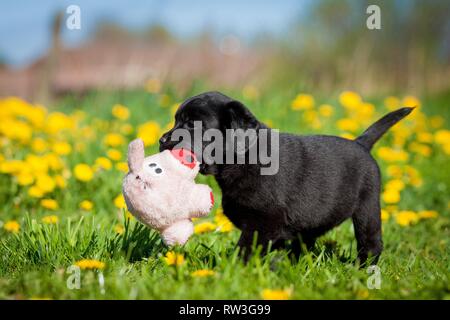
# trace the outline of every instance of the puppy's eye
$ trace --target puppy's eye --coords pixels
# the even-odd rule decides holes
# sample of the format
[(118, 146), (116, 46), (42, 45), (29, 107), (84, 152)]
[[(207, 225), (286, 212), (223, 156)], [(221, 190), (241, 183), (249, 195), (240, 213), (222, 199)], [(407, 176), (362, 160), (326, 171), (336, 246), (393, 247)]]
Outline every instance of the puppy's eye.
[(184, 122), (183, 126), (186, 128), (194, 128), (194, 122), (191, 120)]
[(155, 173), (160, 174), (162, 173), (162, 169), (160, 168), (156, 168), (155, 171)]
[(156, 163), (151, 163), (150, 162), (149, 167), (156, 167), (157, 166)]

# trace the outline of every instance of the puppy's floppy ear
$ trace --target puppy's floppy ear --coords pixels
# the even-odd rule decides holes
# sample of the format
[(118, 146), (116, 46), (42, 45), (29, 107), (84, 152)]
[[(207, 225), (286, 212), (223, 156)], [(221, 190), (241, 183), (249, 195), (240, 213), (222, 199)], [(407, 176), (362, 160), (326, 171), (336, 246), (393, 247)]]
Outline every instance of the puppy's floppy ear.
[(241, 129), (245, 130), (250, 129), (254, 129), (256, 130), (260, 128), (260, 123), (250, 111), (247, 107), (245, 107), (240, 101), (234, 100), (227, 103), (226, 104), (224, 109), (225, 113), (224, 118), (224, 125), (225, 129)]

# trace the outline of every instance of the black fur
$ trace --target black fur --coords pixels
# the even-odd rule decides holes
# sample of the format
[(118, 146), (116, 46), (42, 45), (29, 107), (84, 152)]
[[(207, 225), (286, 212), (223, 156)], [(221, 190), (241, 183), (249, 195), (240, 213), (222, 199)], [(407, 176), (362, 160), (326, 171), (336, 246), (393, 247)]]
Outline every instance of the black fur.
[[(222, 206), (225, 214), (242, 232), (238, 245), (245, 249), (247, 258), (251, 248), (254, 234), (257, 230), (257, 240), (265, 249), (271, 241), (274, 248), (284, 244), (286, 240), (295, 240), (300, 238), (308, 248), (313, 247), (316, 239), (348, 218), (352, 218), (356, 237), (359, 261), (364, 262), (372, 255), (375, 263), (383, 249), (381, 230), (380, 205), (380, 173), (378, 165), (370, 153), (371, 146), (393, 125), (411, 112), (412, 108), (402, 108), (385, 116), (370, 127), (358, 138), (354, 141), (334, 136), (317, 135), (313, 136), (302, 136), (280, 133), (280, 160), (279, 172), (275, 175), (260, 175), (260, 164), (201, 164), (201, 173), (214, 175), (222, 191)], [(218, 92), (208, 92), (188, 99), (180, 107), (175, 116), (175, 127), (160, 138), (160, 150), (172, 148), (178, 141), (171, 141), (171, 134), (175, 129), (183, 127), (191, 129), (193, 120), (201, 120), (205, 129), (216, 128), (223, 131), (228, 128), (267, 128), (264, 124), (258, 121), (244, 105)]]

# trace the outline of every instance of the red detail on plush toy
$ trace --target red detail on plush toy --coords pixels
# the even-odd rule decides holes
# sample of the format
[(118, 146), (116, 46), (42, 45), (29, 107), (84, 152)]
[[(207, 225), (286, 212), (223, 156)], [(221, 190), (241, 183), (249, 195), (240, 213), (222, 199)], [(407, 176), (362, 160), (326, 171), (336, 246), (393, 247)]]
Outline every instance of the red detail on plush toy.
[(194, 153), (189, 150), (185, 149), (173, 149), (170, 151), (173, 156), (184, 165), (191, 169), (195, 167), (197, 161)]
[(214, 203), (214, 196), (212, 192), (210, 192), (211, 204), (213, 207)]

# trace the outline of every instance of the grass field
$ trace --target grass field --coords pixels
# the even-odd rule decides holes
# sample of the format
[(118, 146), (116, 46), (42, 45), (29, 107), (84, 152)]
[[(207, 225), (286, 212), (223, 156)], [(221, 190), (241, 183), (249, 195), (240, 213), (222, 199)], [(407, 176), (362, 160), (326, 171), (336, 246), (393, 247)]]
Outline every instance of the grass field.
[[(381, 278), (380, 289), (369, 289), (367, 284), (374, 274), (351, 263), (356, 256), (356, 244), (351, 223), (347, 221), (321, 238), (314, 249), (294, 262), (286, 251), (271, 252), (265, 257), (254, 256), (247, 265), (242, 264), (235, 247), (239, 233), (220, 212), (221, 193), (212, 177), (199, 176), (198, 181), (213, 186), (216, 204), (210, 216), (196, 221), (196, 233), (186, 246), (169, 249), (162, 244), (158, 235), (144, 227), (126, 213), (121, 195), (121, 182), (126, 170), (126, 150), (128, 142), (140, 135), (145, 140), (147, 155), (157, 151), (157, 141), (162, 132), (171, 126), (172, 115), (182, 98), (171, 88), (161, 89), (158, 82), (149, 82), (146, 90), (123, 92), (97, 92), (78, 98), (68, 96), (45, 108), (14, 98), (0, 100), (0, 298), (9, 299), (315, 299), (388, 299), (399, 298), (450, 299), (449, 233), (450, 153), (450, 94), (420, 100), (414, 97), (377, 97), (363, 101), (356, 93), (348, 92), (328, 98), (293, 92), (264, 94), (253, 87), (247, 87), (241, 92), (226, 92), (246, 103), (258, 118), (283, 131), (304, 134), (320, 133), (342, 135), (350, 139), (362, 132), (369, 124), (390, 110), (404, 105), (419, 106), (409, 117), (396, 126), (377, 144), (372, 152), (379, 163), (383, 174), (382, 216), (385, 248), (379, 264)], [(77, 270), (81, 270), (77, 289)]]

